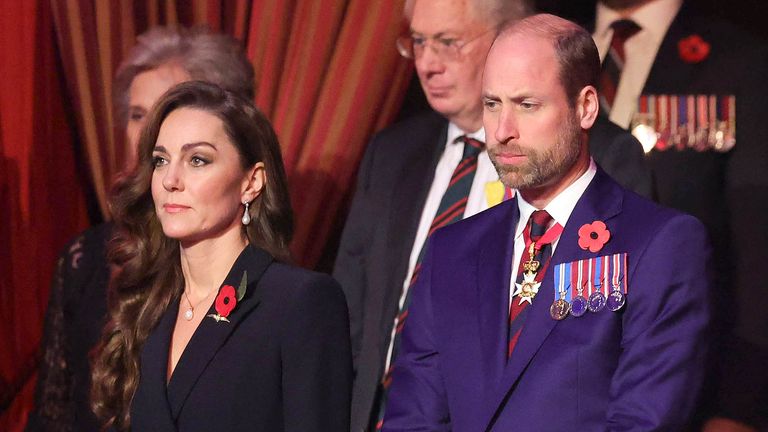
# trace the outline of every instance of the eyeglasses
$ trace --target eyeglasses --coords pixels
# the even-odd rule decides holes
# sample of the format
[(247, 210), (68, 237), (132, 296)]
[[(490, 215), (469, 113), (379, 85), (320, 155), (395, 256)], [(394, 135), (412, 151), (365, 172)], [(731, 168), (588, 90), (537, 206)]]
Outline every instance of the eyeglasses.
[(457, 38), (445, 37), (441, 35), (427, 36), (413, 34), (399, 37), (396, 41), (397, 49), (401, 56), (410, 59), (416, 59), (422, 55), (427, 45), (430, 44), (432, 49), (437, 56), (443, 60), (455, 60), (460, 56), (462, 48), (493, 30), (489, 29), (468, 40), (464, 40)]

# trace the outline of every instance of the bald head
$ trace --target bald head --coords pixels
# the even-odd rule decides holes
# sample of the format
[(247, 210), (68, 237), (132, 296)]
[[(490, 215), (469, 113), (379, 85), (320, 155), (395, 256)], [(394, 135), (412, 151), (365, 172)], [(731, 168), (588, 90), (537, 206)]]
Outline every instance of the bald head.
[(595, 48), (588, 34), (572, 23), (550, 15), (537, 15), (505, 28), (493, 44), (485, 64), (483, 79), (483, 119), (488, 153), (503, 183), (508, 187), (517, 189), (526, 200), (538, 208), (543, 207), (588, 169), (589, 163), (587, 132), (593, 125), (599, 109), (596, 91), (589, 76), (589, 47)]
[(549, 42), (554, 50), (559, 68), (558, 73), (559, 79), (571, 103), (575, 103), (582, 89), (587, 86), (596, 87), (600, 71), (600, 61), (598, 51), (591, 36), (585, 29), (570, 21), (550, 14), (537, 14), (510, 24), (504, 27), (497, 38), (496, 44), (505, 39), (515, 36), (523, 36), (543, 39)]

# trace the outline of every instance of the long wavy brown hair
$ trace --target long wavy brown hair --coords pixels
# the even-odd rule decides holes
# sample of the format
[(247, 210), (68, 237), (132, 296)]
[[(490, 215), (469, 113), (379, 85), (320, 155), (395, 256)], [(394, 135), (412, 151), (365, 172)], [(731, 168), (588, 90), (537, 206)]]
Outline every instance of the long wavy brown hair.
[(292, 231), (292, 217), (284, 170), (277, 138), (268, 120), (248, 101), (213, 84), (191, 80), (172, 88), (155, 104), (139, 142), (139, 162), (134, 170), (116, 181), (111, 198), (111, 208), (117, 232), (109, 247), (109, 258), (114, 269), (108, 297), (109, 319), (94, 355), (91, 396), (93, 410), (105, 426), (126, 431), (130, 426), (130, 406), (139, 381), (141, 349), (145, 341), (171, 303), (180, 296), (184, 285), (178, 241), (165, 236), (155, 211), (150, 186), (153, 170), (152, 152), (164, 119), (173, 111), (183, 107), (205, 110), (221, 119), (226, 133), (238, 151), (244, 171), (260, 161), (265, 165), (266, 183), (259, 196), (253, 201), (251, 209), (252, 223), (243, 227), (250, 242), (272, 254), (278, 260), (289, 261), (288, 246)]

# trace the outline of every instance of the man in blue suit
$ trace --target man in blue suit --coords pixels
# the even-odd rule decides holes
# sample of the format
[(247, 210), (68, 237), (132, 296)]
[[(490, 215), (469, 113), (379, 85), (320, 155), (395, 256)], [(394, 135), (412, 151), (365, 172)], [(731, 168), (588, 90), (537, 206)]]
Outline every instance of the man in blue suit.
[(600, 110), (595, 86), (600, 68), (598, 52), (589, 34), (573, 23), (551, 15), (535, 15), (506, 28), (495, 41), (486, 61), (483, 83), (484, 123), (489, 154), (504, 184), (518, 191), (514, 199), (436, 232), (428, 243), (426, 261), (415, 286), (402, 337), (401, 351), (394, 369), (383, 430), (388, 431), (510, 431), (679, 430), (689, 417), (701, 386), (708, 336), (711, 252), (703, 225), (694, 218), (657, 205), (617, 185), (588, 155), (587, 134)]

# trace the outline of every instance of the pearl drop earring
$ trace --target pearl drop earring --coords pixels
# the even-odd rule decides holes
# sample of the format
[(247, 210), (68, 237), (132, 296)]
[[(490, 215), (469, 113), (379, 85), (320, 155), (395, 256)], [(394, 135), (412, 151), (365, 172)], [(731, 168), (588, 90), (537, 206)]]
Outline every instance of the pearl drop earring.
[(249, 213), (249, 207), (250, 203), (246, 201), (247, 202), (243, 202), (244, 207), (245, 205), (245, 210), (241, 220), (243, 225), (248, 225), (251, 221), (251, 217)]

